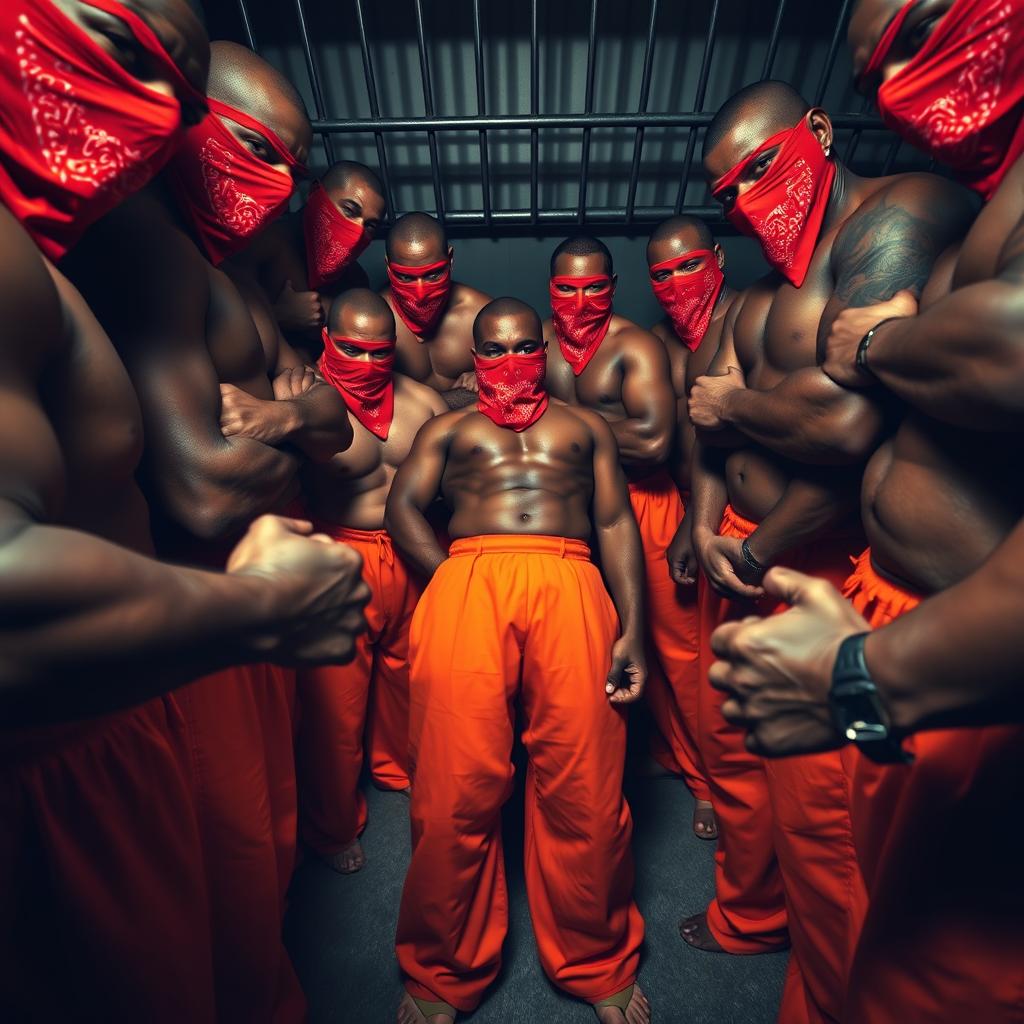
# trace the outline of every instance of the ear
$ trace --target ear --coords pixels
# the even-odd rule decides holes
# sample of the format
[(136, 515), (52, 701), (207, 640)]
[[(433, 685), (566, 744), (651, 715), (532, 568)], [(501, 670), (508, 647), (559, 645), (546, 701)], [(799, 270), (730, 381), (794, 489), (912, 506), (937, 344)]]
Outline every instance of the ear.
[(724, 270), (725, 264), (725, 257), (723, 249), (719, 243), (715, 242), (713, 248), (713, 252), (717, 263), (720, 270)]
[(807, 119), (809, 127), (820, 143), (827, 157), (829, 156), (833, 142), (833, 128), (828, 114), (821, 107), (817, 107), (808, 112)]
[(447, 256), (449, 264), (453, 264), (454, 258), (454, 248), (451, 246), (449, 246), (447, 252)]
[(617, 273), (613, 273), (611, 279), (611, 290), (614, 295), (617, 284), (618, 277)]

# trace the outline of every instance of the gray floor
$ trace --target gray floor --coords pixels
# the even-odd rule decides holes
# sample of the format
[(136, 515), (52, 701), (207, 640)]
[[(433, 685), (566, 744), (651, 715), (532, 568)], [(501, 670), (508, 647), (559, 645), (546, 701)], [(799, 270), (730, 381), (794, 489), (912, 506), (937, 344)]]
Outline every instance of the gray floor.
[[(702, 953), (686, 946), (675, 931), (680, 915), (704, 908), (712, 893), (713, 844), (696, 839), (689, 827), (693, 802), (681, 781), (663, 779), (631, 783), (627, 790), (635, 820), (634, 846), (638, 868), (637, 899), (646, 921), (647, 935), (640, 979), (653, 1004), (655, 1021), (676, 1024), (775, 1024), (786, 954), (740, 957)], [(309, 999), (311, 1024), (348, 1021), (373, 1024), (392, 1022), (401, 990), (393, 943), (399, 898), (409, 854), (407, 800), (402, 796), (369, 789), (370, 823), (364, 839), (369, 864), (356, 875), (344, 877), (309, 859), (298, 871), (292, 889), (285, 937)], [(476, 1012), (461, 1019), (478, 1024), (512, 1024), (595, 1021), (592, 1010), (562, 995), (546, 981), (536, 958), (521, 871), (521, 798), (518, 792), (505, 811), (505, 839), (511, 901), (511, 918), (502, 976)]]

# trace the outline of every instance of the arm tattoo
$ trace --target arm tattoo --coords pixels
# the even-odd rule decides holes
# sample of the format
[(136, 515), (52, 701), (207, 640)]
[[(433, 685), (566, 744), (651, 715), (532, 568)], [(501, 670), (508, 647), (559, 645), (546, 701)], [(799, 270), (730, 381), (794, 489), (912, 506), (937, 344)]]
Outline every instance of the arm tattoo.
[(832, 261), (836, 277), (835, 295), (846, 307), (862, 307), (889, 299), (898, 291), (907, 289), (918, 295), (928, 278), (933, 265), (947, 242), (947, 233), (941, 225), (884, 200), (870, 210), (856, 215), (841, 231), (833, 247)]

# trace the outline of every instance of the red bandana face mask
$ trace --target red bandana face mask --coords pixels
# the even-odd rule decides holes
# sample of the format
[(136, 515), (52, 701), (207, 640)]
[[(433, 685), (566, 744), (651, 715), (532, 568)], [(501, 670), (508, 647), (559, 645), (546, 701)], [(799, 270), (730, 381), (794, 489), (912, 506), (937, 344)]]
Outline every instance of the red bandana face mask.
[(343, 215), (319, 182), (314, 182), (303, 211), (303, 223), (308, 281), (310, 288), (317, 289), (337, 279), (347, 267), (357, 259), (370, 243), (371, 237), (366, 230)]
[[(878, 89), (877, 105), (885, 123), (912, 144), (950, 167), (959, 179), (988, 199), (1024, 149), (1024, 48), (1024, 5), (1018, 0), (957, 0), (943, 17), (918, 53)], [(909, 2), (889, 25), (862, 76), (875, 74), (884, 64), (906, 17), (916, 4)]]
[(474, 362), (479, 391), (477, 409), (498, 426), (520, 432), (532, 426), (545, 412), (549, 403), (549, 397), (544, 385), (546, 369), (546, 352), (542, 350), (531, 354), (510, 353), (490, 360), (474, 354)]
[[(696, 250), (653, 265), (650, 269), (652, 291), (671, 321), (677, 335), (692, 352), (698, 347), (708, 328), (724, 278), (712, 250)], [(700, 257), (704, 258), (703, 267), (688, 274), (674, 272), (680, 267)], [(653, 274), (663, 270), (673, 271), (664, 281), (656, 281)]]
[[(367, 429), (383, 441), (387, 439), (393, 418), (394, 402), (393, 368), (395, 362), (393, 341), (369, 341), (339, 336), (332, 338), (324, 327), (322, 334), (324, 350), (318, 365), (321, 374), (341, 395), (352, 415)], [(387, 358), (365, 360), (347, 356), (337, 349), (336, 342), (348, 344), (366, 352), (390, 351)]]
[(114, 0), (84, 0), (90, 6), (107, 12), (125, 23), (161, 76), (172, 83), (177, 97), (168, 97), (137, 80), (96, 44), (89, 35), (48, 0), (8, 0), (0, 5), (0, 198), (47, 256), (56, 261), (75, 244), (88, 227), (134, 191), (141, 189), (164, 166), (179, 138), (182, 100), (202, 107), (206, 99), (186, 80), (145, 21)]
[(276, 169), (257, 157), (233, 135), (218, 114), (264, 136), (284, 163), (301, 172), (302, 166), (271, 130), (243, 112), (216, 100), (208, 99), (210, 113), (198, 124), (189, 129), (181, 146), (168, 166), (168, 179), (182, 212), (214, 266), (244, 247), (250, 238), (281, 214), (286, 208), (294, 187), (292, 176)]
[[(550, 278), (550, 293), (553, 327), (563, 356), (576, 376), (580, 375), (593, 357), (608, 331), (612, 312), (613, 293), (610, 278), (606, 275), (577, 277), (561, 275)], [(588, 286), (602, 281), (605, 286), (599, 293), (589, 294), (584, 289)], [(557, 285), (570, 285), (575, 291), (564, 294), (558, 291)]]
[[(440, 319), (447, 304), (451, 287), (451, 268), (449, 258), (421, 267), (410, 267), (388, 262), (387, 273), (399, 316), (414, 335), (421, 336), (431, 331)], [(427, 280), (425, 275), (446, 266), (446, 272), (437, 280)], [(397, 273), (414, 276), (414, 282), (403, 282), (396, 277)]]
[(768, 139), (750, 156), (739, 163), (713, 185), (712, 194), (717, 198), (723, 190), (735, 184), (748, 167), (770, 148), (779, 146), (778, 151), (763, 176), (741, 193), (726, 216), (730, 223), (743, 233), (758, 239), (768, 262), (798, 289), (805, 279), (825, 215), (836, 166), (825, 155), (820, 144), (804, 117), (797, 125)]

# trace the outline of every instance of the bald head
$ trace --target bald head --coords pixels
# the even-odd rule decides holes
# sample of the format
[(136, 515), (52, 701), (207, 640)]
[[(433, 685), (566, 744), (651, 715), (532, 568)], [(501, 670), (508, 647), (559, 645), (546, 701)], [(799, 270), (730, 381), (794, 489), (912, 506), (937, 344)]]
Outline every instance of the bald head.
[(415, 212), (400, 217), (391, 228), (386, 239), (386, 253), (389, 260), (401, 265), (416, 267), (429, 265), (446, 258), (448, 254), (448, 243), (444, 229), (436, 219), (425, 213)]
[(394, 316), (389, 306), (376, 292), (363, 288), (356, 288), (341, 293), (332, 302), (328, 317), (328, 332), (333, 336), (347, 337), (369, 341), (380, 340), (394, 340), (396, 328)]
[(696, 250), (713, 250), (715, 246), (715, 239), (705, 222), (696, 217), (682, 215), (669, 218), (658, 225), (651, 234), (647, 246), (647, 260), (649, 266), (671, 259), (679, 257)]
[(540, 350), (543, 346), (543, 332), (540, 318), (535, 310), (525, 302), (512, 297), (501, 297), (493, 300), (483, 307), (477, 315), (473, 325), (474, 347), (478, 354), (492, 358), (508, 352), (523, 352)]
[(570, 237), (562, 241), (553, 252), (550, 263), (550, 276), (563, 275), (583, 276), (604, 273), (610, 276), (613, 272), (613, 263), (610, 251), (602, 241), (591, 236), (578, 235)]
[(384, 216), (386, 208), (383, 185), (375, 172), (366, 165), (353, 161), (339, 161), (329, 169), (320, 182), (327, 196), (345, 217), (363, 226), (370, 236), (374, 236)]
[(795, 125), (812, 107), (789, 83), (773, 80), (768, 80), (746, 86), (725, 102), (714, 117), (706, 132), (702, 154), (703, 161), (708, 180), (714, 181), (751, 153), (768, 138)]
[(371, 168), (364, 164), (355, 161), (341, 160), (332, 165), (321, 180), (322, 186), (329, 192), (346, 189), (355, 184), (364, 184), (383, 199), (384, 188), (380, 178)]
[(306, 162), (312, 141), (312, 131), (301, 96), (289, 80), (275, 68), (248, 48), (229, 41), (216, 41), (211, 44), (211, 57), (208, 96), (238, 109), (271, 129), (300, 161)]

